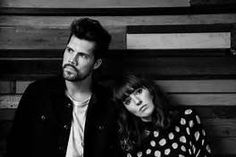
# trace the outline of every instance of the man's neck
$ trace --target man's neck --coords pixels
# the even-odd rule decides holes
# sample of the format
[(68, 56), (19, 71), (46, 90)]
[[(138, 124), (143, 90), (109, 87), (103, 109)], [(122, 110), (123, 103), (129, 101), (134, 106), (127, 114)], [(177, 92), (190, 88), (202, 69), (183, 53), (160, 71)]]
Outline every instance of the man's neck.
[(91, 91), (91, 86), (92, 82), (91, 78), (86, 78), (85, 80), (73, 82), (67, 80), (65, 81), (66, 83), (66, 88), (69, 95), (75, 100), (80, 101), (84, 101), (82, 100), (86, 99), (91, 96), (92, 92)]

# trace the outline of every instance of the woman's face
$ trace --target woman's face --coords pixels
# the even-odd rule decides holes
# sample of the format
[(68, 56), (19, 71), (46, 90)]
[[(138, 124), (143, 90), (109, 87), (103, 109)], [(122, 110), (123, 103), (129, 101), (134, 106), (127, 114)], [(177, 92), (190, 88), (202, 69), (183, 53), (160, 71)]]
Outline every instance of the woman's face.
[(128, 111), (136, 116), (141, 118), (142, 121), (151, 121), (151, 116), (154, 110), (153, 97), (150, 93), (148, 89), (143, 87), (137, 89), (126, 98), (123, 102), (123, 103), (125, 107)]

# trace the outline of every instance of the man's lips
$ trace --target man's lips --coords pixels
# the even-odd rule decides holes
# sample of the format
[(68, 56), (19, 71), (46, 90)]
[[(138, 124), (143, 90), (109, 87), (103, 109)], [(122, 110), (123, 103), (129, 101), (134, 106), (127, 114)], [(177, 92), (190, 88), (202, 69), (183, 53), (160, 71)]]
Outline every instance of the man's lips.
[(68, 71), (76, 71), (75, 67), (74, 67), (71, 65), (68, 65), (64, 66), (64, 69)]

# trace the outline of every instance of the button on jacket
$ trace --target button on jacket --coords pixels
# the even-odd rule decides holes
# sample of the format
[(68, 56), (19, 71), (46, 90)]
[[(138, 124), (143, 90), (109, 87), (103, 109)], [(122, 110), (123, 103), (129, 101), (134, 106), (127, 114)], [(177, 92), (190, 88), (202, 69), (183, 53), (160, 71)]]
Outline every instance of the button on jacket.
[[(22, 156), (27, 157), (65, 157), (71, 125), (73, 105), (69, 98), (65, 97), (65, 80), (61, 77), (55, 77), (47, 79), (37, 81), (29, 85), (22, 97), (16, 112), (14, 123), (8, 140), (7, 149), (7, 156), (10, 157)], [(119, 156), (116, 135), (116, 129), (114, 117), (115, 116), (112, 104), (109, 101), (110, 96), (106, 89), (94, 84), (92, 91), (93, 94), (89, 103), (87, 113), (84, 135), (84, 157), (102, 157)]]

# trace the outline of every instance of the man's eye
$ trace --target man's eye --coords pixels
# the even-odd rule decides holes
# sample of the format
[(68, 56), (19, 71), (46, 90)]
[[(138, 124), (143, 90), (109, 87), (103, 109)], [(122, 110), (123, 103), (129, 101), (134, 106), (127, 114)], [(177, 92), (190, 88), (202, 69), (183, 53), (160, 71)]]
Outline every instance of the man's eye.
[(73, 53), (73, 50), (72, 49), (67, 47), (67, 52), (69, 53)]
[(88, 59), (89, 57), (89, 55), (84, 54), (80, 53), (82, 54), (79, 54), (79, 56), (85, 59)]
[(129, 105), (131, 101), (131, 98), (129, 97), (127, 98), (122, 102), (126, 105)]

